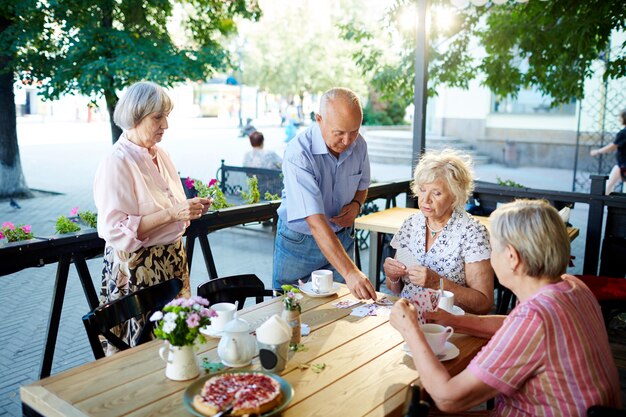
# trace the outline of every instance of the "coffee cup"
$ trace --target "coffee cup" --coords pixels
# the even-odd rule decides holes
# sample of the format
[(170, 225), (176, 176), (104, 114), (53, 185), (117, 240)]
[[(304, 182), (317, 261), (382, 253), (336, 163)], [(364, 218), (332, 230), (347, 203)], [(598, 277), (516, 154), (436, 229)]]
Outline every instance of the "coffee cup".
[(448, 312), (452, 312), (454, 305), (454, 295), (455, 294), (450, 291), (443, 291), (443, 292), (440, 296), (438, 304), (438, 307), (443, 309), (447, 311)]
[(454, 332), (453, 328), (448, 326), (446, 327), (436, 324), (424, 324), (420, 326), (423, 333), (428, 343), (436, 356), (442, 354), (445, 350), (445, 345), (448, 339), (452, 336)]
[(222, 303), (218, 303), (211, 306), (211, 309), (218, 315), (211, 318), (211, 327), (214, 332), (219, 332), (223, 331), (225, 325), (233, 319), (235, 314), (236, 309), (236, 305), (231, 303)]
[(257, 344), (259, 349), (259, 357), (262, 368), (269, 372), (279, 372), (284, 370), (288, 361), (289, 347), (289, 340), (279, 343), (271, 344), (273, 343), (264, 343), (257, 340)]
[(311, 281), (312, 289), (317, 292), (322, 293), (327, 293), (331, 291), (333, 286), (333, 272), (330, 270), (317, 270), (312, 272), (311, 277)]

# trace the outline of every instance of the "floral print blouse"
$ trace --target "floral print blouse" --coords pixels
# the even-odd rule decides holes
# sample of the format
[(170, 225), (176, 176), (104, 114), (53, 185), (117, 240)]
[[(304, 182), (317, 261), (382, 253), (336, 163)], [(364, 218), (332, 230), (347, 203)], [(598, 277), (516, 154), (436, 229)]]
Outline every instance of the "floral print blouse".
[[(395, 234), (390, 244), (394, 249), (407, 248), (418, 263), (427, 267), (439, 275), (460, 285), (466, 286), (465, 271), (465, 264), (482, 261), (490, 258), (491, 249), (487, 229), (469, 214), (463, 210), (454, 210), (448, 222), (427, 253), (426, 249), (426, 219), (421, 212), (414, 215), (405, 220), (399, 231)], [(400, 296), (411, 299), (413, 295), (421, 291), (421, 287), (411, 283), (407, 277), (403, 277), (404, 286)]]

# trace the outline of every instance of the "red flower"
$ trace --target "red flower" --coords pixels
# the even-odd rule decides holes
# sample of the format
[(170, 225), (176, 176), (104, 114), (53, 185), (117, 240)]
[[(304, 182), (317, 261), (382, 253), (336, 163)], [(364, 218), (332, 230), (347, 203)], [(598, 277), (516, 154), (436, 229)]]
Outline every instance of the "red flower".
[(217, 183), (217, 180), (216, 179), (212, 179), (211, 181), (210, 179), (210, 183), (209, 181), (208, 187), (211, 187)]
[(194, 187), (195, 180), (193, 180), (189, 177), (187, 177), (185, 181), (185, 185), (186, 185), (188, 189), (193, 189)]

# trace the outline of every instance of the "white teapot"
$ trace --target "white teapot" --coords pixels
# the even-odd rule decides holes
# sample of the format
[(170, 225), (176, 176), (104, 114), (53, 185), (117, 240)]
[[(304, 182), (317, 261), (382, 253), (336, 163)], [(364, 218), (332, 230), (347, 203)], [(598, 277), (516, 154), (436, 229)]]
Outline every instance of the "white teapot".
[(241, 367), (250, 364), (256, 353), (256, 342), (254, 337), (250, 333), (250, 324), (245, 320), (240, 318), (236, 318), (225, 325), (221, 339), (218, 345), (217, 352), (222, 362), (226, 365), (232, 367)]

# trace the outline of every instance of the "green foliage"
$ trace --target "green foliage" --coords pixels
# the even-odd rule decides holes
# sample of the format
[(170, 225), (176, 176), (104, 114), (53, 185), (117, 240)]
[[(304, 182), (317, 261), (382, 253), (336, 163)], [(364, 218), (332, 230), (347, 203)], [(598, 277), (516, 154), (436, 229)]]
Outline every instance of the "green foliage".
[(254, 204), (260, 202), (260, 193), (258, 189), (258, 180), (255, 174), (254, 176), (248, 178), (247, 180), (248, 192), (242, 191), (242, 196), (244, 200), (247, 204)]
[(173, 346), (182, 346), (193, 345), (196, 339), (201, 343), (207, 341), (204, 337), (198, 330), (210, 324), (210, 318), (215, 316), (215, 312), (211, 309), (207, 308), (209, 304), (206, 299), (199, 297), (192, 297), (188, 299), (184, 298), (179, 298), (174, 300), (165, 306), (162, 311), (157, 311), (150, 317), (150, 321), (155, 322), (154, 335), (160, 339), (167, 340)]
[(399, 100), (394, 100), (385, 104), (384, 108), (379, 110), (375, 109), (371, 101), (363, 108), (363, 125), (399, 125), (407, 123), (404, 120), (406, 106)]
[(262, 3), (267, 10), (256, 24), (245, 27), (242, 33), (246, 40), (240, 51), (244, 70), (241, 75), (246, 84), (258, 85), (262, 90), (288, 97), (301, 95), (305, 92), (318, 93), (335, 86), (347, 86), (362, 94), (366, 92), (366, 82), (359, 74), (359, 69), (349, 57), (359, 46), (352, 42), (341, 39), (337, 25), (340, 21), (346, 20), (361, 19), (363, 8), (360, 0), (344, 0), (333, 2), (332, 7), (322, 7), (314, 2), (283, 0), (275, 0)]
[(525, 186), (515, 182), (511, 180), (503, 180), (498, 176), (495, 178), (498, 185), (513, 187), (520, 188), (526, 188)]
[(214, 179), (209, 182), (209, 185), (204, 184), (201, 180), (195, 179), (193, 181), (193, 187), (196, 189), (198, 197), (205, 198), (211, 197), (213, 199), (213, 203), (211, 205), (210, 210), (217, 210), (229, 207), (233, 205), (228, 203), (220, 187), (218, 182)]
[(22, 224), (16, 227), (13, 223), (9, 222), (5, 222), (0, 229), (0, 239), (4, 239), (6, 238), (8, 242), (15, 242), (35, 238), (31, 230), (31, 226)]
[(286, 310), (292, 311), (296, 311), (301, 312), (300, 300), (302, 296), (299, 289), (293, 286), (289, 285), (282, 285), (281, 287), (285, 292), (283, 296), (283, 303)]
[(88, 211), (79, 212), (78, 215), (82, 222), (83, 221), (88, 227), (92, 228), (96, 228), (97, 226), (97, 214), (87, 210)]
[[(237, 30), (235, 19), (259, 19), (260, 9), (256, 0), (188, 0), (180, 2), (182, 6), (177, 14), (182, 20), (179, 24), (180, 32), (175, 37), (167, 30), (174, 19), (174, 7), (178, 2), (163, 0), (149, 0), (139, 3), (132, 0), (96, 0), (86, 3), (81, 0), (60, 0), (51, 2), (28, 2), (36, 12), (29, 12), (21, 25), (31, 29), (30, 35), (14, 34), (18, 52), (16, 66), (22, 79), (33, 82), (44, 81), (41, 85), (41, 92), (45, 98), (55, 99), (64, 94), (81, 94), (95, 98), (105, 96), (110, 112), (117, 102), (117, 92), (137, 81), (148, 80), (167, 86), (190, 80), (204, 80), (216, 71), (228, 69), (232, 62), (225, 43)], [(19, 4), (17, 0), (8, 3)]]
[[(584, 95), (584, 81), (592, 75), (592, 67), (601, 58), (605, 60), (606, 70), (603, 75), (607, 78), (618, 78), (626, 75), (626, 53), (607, 54), (611, 32), (626, 29), (626, 9), (620, 0), (585, 1), (551, 0), (550, 2), (532, 1), (522, 4), (511, 2), (500, 5), (490, 3), (483, 7), (469, 6), (462, 10), (454, 9), (456, 24), (452, 31), (438, 26), (434, 18), (430, 35), (429, 60), (429, 95), (435, 95), (434, 89), (442, 85), (466, 88), (470, 80), (477, 78), (500, 97), (515, 96), (521, 89), (533, 87), (553, 99), (552, 106), (571, 102), (572, 98), (581, 99)], [(382, 30), (375, 34), (353, 23), (342, 26), (342, 37), (361, 43), (363, 47), (352, 55), (365, 75), (372, 78), (373, 88), (381, 92), (383, 98), (399, 97), (409, 100), (413, 95), (415, 37), (413, 33), (403, 34), (399, 29), (397, 17), (405, 6), (415, 4), (410, 0), (395, 0), (384, 17)], [(402, 50), (392, 56), (371, 41), (386, 34), (402, 39)], [(432, 0), (432, 14), (436, 16), (437, 8), (450, 5), (447, 0)], [(487, 53), (475, 54), (477, 40)]]
[(264, 200), (269, 201), (281, 200), (281, 196), (278, 194), (272, 194), (268, 191), (266, 191), (264, 195)]
[(63, 216), (58, 217), (56, 221), (55, 228), (55, 232), (59, 234), (73, 233), (81, 230), (80, 226), (75, 222), (71, 220), (66, 216), (62, 215)]

